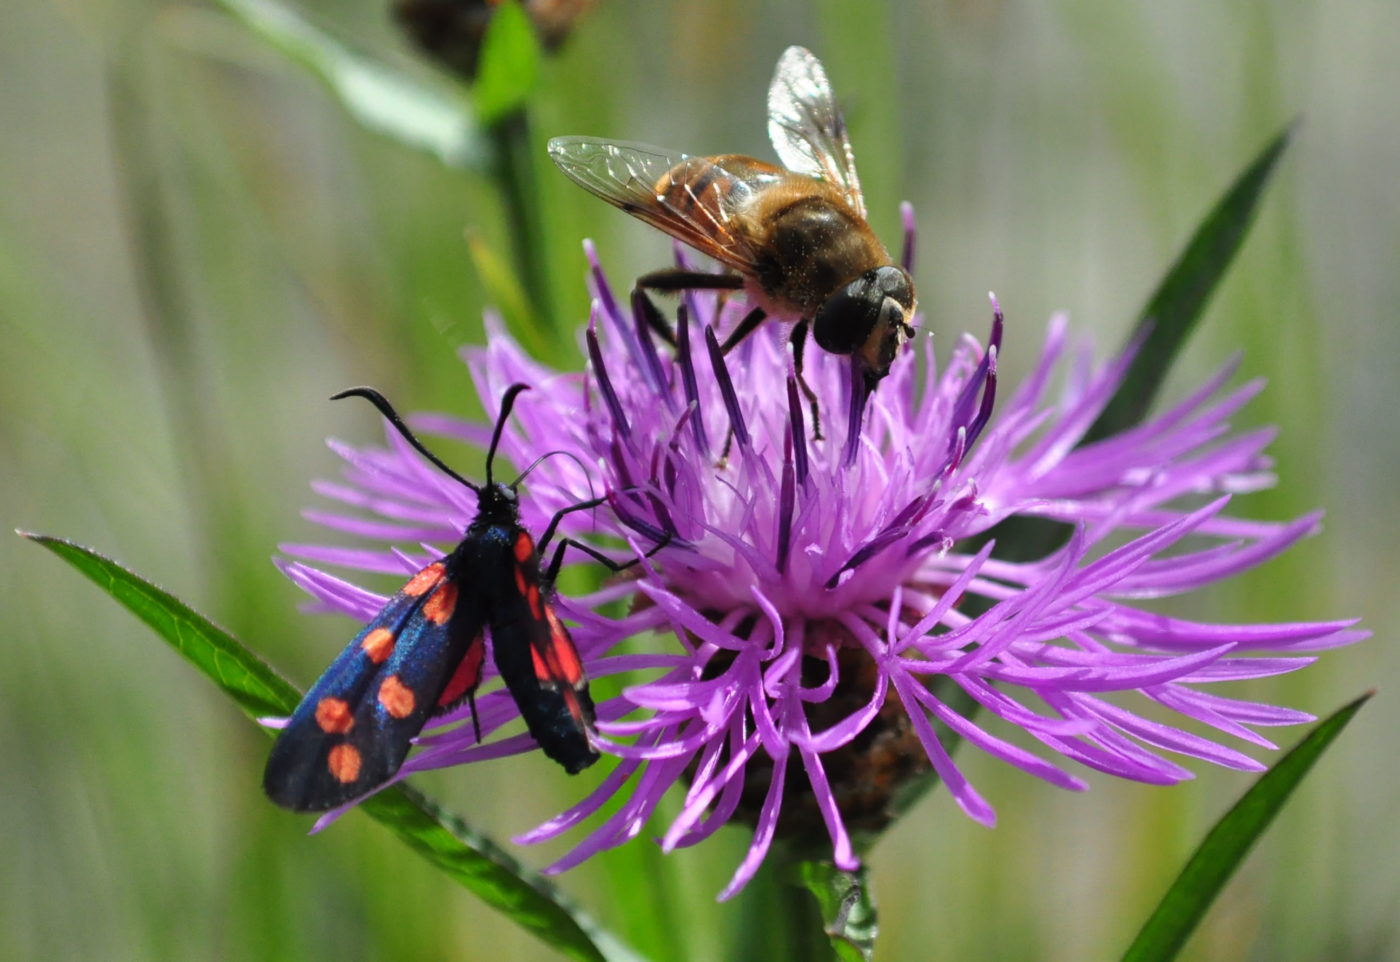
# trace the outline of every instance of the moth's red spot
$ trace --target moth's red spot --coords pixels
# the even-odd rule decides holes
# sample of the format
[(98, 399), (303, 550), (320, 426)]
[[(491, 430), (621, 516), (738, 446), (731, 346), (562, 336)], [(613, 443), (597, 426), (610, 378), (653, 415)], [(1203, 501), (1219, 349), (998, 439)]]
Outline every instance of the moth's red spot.
[(479, 682), (485, 646), (478, 641), (473, 643), (468, 649), (466, 654), (458, 665), (438, 701), (438, 706), (447, 706), (459, 701), (466, 693), (474, 689)]
[(445, 624), (451, 616), (454, 610), (458, 595), (457, 585), (451, 581), (444, 581), (423, 606), (423, 613), (426, 618), (436, 624)]
[(315, 711), (315, 720), (322, 731), (328, 734), (346, 734), (353, 728), (354, 718), (347, 701), (333, 697), (325, 697), (318, 702)]
[(546, 607), (546, 615), (551, 631), (551, 648), (550, 653), (557, 675), (565, 680), (571, 685), (577, 686), (583, 681), (584, 673), (576, 648), (562, 623), (557, 617), (552, 607)]
[(527, 587), (527, 597), (532, 615), (537, 619), (543, 618), (540, 593), (538, 586), (532, 584)]
[(528, 585), (523, 568), (517, 565), (514, 571), (515, 583), (517, 591), (522, 596), (526, 594)]
[[(586, 730), (589, 723), (585, 717), (581, 703), (578, 698), (577, 693), (572, 687), (564, 690), (563, 694), (566, 707), (577, 725)], [(588, 742), (592, 743), (591, 737)]]
[(332, 748), (327, 757), (327, 765), (331, 775), (339, 781), (346, 784), (354, 782), (358, 779), (361, 766), (361, 756), (359, 750), (350, 744), (340, 744)]
[(421, 570), (410, 579), (403, 587), (402, 593), (414, 597), (422, 595), (440, 581), (444, 575), (444, 567), (442, 562), (434, 562)]
[(390, 630), (382, 627), (375, 629), (368, 634), (361, 643), (361, 647), (371, 662), (375, 664), (382, 664), (394, 650), (395, 642), (395, 636)]
[(378, 694), (378, 701), (388, 714), (395, 718), (402, 719), (407, 717), (414, 711), (416, 699), (413, 693), (400, 679), (397, 675), (390, 675), (380, 686)]
[(518, 535), (514, 545), (514, 554), (517, 561), (523, 563), (533, 556), (535, 549), (534, 543), (531, 537), (528, 533), (522, 531)]

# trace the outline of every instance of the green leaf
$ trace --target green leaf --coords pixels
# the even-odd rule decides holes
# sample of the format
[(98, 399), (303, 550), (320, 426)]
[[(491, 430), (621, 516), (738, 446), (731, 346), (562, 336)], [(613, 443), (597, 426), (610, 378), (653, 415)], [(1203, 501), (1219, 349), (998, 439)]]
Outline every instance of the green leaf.
[[(590, 962), (639, 962), (640, 958), (570, 902), (547, 880), (525, 868), (496, 844), (405, 783), (366, 799), (358, 808), (390, 829), (406, 844), (467, 889), (567, 957)], [(302, 699), (299, 690), (229, 634), (173, 596), (108, 558), (70, 541), (20, 531), (22, 535), (53, 551), (136, 615), (223, 690), (252, 718), (289, 714)]]
[(482, 42), (480, 65), (472, 93), (477, 112), (484, 124), (490, 125), (521, 109), (536, 85), (540, 71), (541, 51), (530, 19), (519, 3), (510, 0), (498, 6), (491, 18)]
[(115, 562), (87, 548), (67, 540), (21, 531), (17, 533), (46, 547), (73, 566), (148, 625), (236, 701), (246, 714), (254, 718), (290, 714), (302, 697), (295, 686), (246, 649), (237, 640), (174, 597)]
[(1208, 834), (1139, 933), (1124, 957), (1125, 962), (1164, 962), (1175, 957), (1233, 873), (1313, 765), (1373, 693), (1366, 694), (1343, 707), (1319, 725), (1256, 782)]
[(404, 782), (399, 784), (366, 800), (358, 807), (393, 831), (403, 842), (475, 894), (569, 958), (607, 962), (646, 962), (562, 895), (550, 882), (529, 870), (489, 839)]
[(492, 165), (492, 149), (463, 98), (446, 88), (427, 85), (382, 64), (354, 54), (302, 18), (294, 10), (273, 0), (216, 0), (219, 4), (274, 47), (318, 76), (361, 125), (412, 148), (432, 155), (448, 166), (484, 172)]
[(869, 962), (873, 955), (878, 923), (874, 899), (868, 883), (867, 869), (863, 866), (855, 872), (842, 871), (828, 861), (806, 859), (796, 866), (798, 878), (818, 902), (826, 933), (838, 958), (844, 962)]
[(1121, 387), (1087, 433), (1081, 444), (1092, 443), (1138, 424), (1146, 414), (1176, 356), (1186, 340), (1234, 258), (1254, 220), (1258, 204), (1277, 163), (1290, 140), (1294, 128), (1292, 124), (1277, 135), (1231, 185), (1193, 235), (1148, 302), (1130, 339), (1142, 342)]

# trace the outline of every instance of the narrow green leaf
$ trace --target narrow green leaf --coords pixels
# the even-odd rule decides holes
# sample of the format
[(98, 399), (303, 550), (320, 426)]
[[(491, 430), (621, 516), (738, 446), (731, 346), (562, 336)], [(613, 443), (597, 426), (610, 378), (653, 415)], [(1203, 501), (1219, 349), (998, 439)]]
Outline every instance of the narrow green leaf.
[(478, 116), (489, 125), (520, 109), (536, 86), (540, 70), (541, 52), (531, 21), (521, 5), (513, 0), (508, 0), (497, 7), (491, 18), (482, 42), (480, 65), (472, 93)]
[[(569, 958), (594, 962), (639, 962), (640, 958), (565, 898), (549, 881), (525, 868), (496, 844), (406, 784), (402, 783), (363, 802), (358, 808), (390, 829), (406, 844), (481, 899)], [(236, 639), (173, 596), (106, 557), (70, 541), (20, 531), (22, 535), (53, 551), (136, 615), (238, 703), (253, 718), (289, 714), (300, 701), (301, 692)]]
[(538, 164), (541, 156), (532, 136), (529, 114), (523, 105), (518, 109), (508, 113), (489, 128), (498, 161), (492, 172), (503, 203), (510, 234), (513, 259), (517, 275), (527, 291), (534, 292), (530, 315), (526, 320), (526, 326), (551, 336), (555, 345), (571, 342), (571, 326), (561, 326), (560, 320), (551, 309), (550, 289), (552, 274), (549, 265), (547, 217), (541, 205)]
[(316, 75), (361, 125), (412, 148), (433, 155), (446, 165), (485, 173), (491, 167), (492, 149), (464, 99), (445, 87), (430, 86), (352, 52), (302, 18), (296, 11), (273, 0), (216, 0), (222, 6), (262, 38)]
[(867, 869), (863, 866), (855, 872), (842, 871), (828, 861), (806, 859), (796, 866), (798, 878), (818, 902), (826, 934), (830, 939), (836, 957), (844, 962), (871, 962), (878, 929), (877, 912), (869, 885)]
[(1234, 258), (1254, 220), (1258, 204), (1281, 155), (1289, 143), (1294, 128), (1292, 124), (1277, 135), (1231, 185), (1193, 235), (1148, 302), (1131, 338), (1143, 341), (1121, 387), (1080, 443), (1090, 443), (1134, 426), (1144, 418), (1176, 356)]
[(358, 807), (393, 831), (403, 842), (493, 907), (569, 958), (605, 962), (647, 962), (560, 893), (549, 881), (526, 868), (492, 841), (404, 782), (369, 798)]
[(1165, 962), (1175, 957), (1230, 877), (1312, 766), (1373, 693), (1367, 693), (1342, 708), (1322, 722), (1255, 783), (1224, 817), (1214, 826), (1147, 921), (1124, 956), (1125, 962)]
[(302, 697), (295, 686), (246, 649), (238, 641), (179, 600), (115, 562), (87, 548), (67, 540), (21, 531), (17, 532), (56, 553), (139, 618), (236, 701), (245, 713), (254, 718), (290, 714)]

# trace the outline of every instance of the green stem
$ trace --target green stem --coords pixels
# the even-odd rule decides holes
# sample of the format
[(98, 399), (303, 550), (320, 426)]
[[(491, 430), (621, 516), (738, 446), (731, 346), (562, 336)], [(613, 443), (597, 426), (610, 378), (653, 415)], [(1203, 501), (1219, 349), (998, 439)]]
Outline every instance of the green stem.
[(793, 874), (790, 866), (784, 866), (783, 878), (779, 879), (776, 887), (779, 915), (787, 925), (787, 936), (790, 953), (787, 957), (797, 960), (811, 960), (815, 962), (830, 962), (834, 957), (833, 948), (825, 930), (825, 925), (818, 902)]
[(824, 944), (825, 954), (808, 957), (830, 959), (833, 955), (841, 962), (870, 962), (878, 932), (878, 918), (867, 869), (863, 866), (853, 871), (842, 871), (827, 859), (806, 859), (793, 862), (790, 876), (793, 886), (804, 886), (810, 902), (817, 907), (820, 932), (829, 941)]
[(495, 143), (496, 155), (494, 174), (504, 205), (516, 273), (531, 302), (541, 328), (554, 330), (554, 318), (545, 245), (543, 213), (538, 196), (528, 110), (522, 107), (507, 114), (490, 128), (490, 135)]
[(818, 903), (803, 886), (799, 869), (801, 862), (786, 846), (775, 845), (762, 867), (742, 896), (743, 918), (735, 930), (736, 943), (726, 957), (739, 962), (766, 962), (773, 959), (793, 960), (797, 962), (833, 962), (833, 950), (824, 930), (824, 924)]
[(777, 843), (746, 891), (743, 902), (744, 916), (736, 932), (738, 940), (726, 957), (741, 962), (755, 962), (772, 959), (791, 959), (800, 962), (871, 962), (878, 929), (877, 914), (867, 872), (863, 867), (853, 872), (841, 871), (826, 858), (812, 856), (810, 850)]

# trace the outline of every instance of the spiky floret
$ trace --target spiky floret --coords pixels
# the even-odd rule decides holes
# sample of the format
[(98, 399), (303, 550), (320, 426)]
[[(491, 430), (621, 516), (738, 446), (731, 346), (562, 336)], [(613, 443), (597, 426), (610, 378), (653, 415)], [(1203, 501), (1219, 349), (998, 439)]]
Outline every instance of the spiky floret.
[[(497, 323), (486, 347), (465, 352), (478, 393), (488, 406), (508, 383), (532, 383), (500, 448), (517, 466), (561, 450), (531, 476), (527, 526), (590, 493), (607, 493), (609, 509), (569, 516), (567, 535), (628, 541), (638, 555), (669, 538), (633, 577), (560, 603), (591, 678), (625, 674), (631, 683), (597, 707), (602, 748), (619, 762), (589, 796), (520, 840), (539, 841), (578, 827), (620, 794), (624, 800), (552, 868), (560, 871), (638, 834), (667, 790), (683, 792), (682, 811), (662, 832), (665, 849), (696, 843), (732, 820), (752, 825), (752, 843), (722, 898), (746, 884), (779, 834), (827, 838), (838, 867), (857, 865), (852, 833), (878, 830), (892, 817), (891, 796), (902, 781), (931, 768), (969, 817), (991, 825), (995, 812), (950, 758), (947, 733), (1048, 782), (1078, 791), (1086, 786), (1061, 761), (1140, 781), (1169, 785), (1192, 775), (1169, 754), (1252, 771), (1263, 766), (1224, 740), (1274, 747), (1255, 729), (1309, 720), (1301, 711), (1233, 699), (1213, 686), (1300, 669), (1320, 650), (1364, 638), (1351, 621), (1233, 625), (1203, 623), (1152, 611), (1150, 600), (1192, 591), (1259, 565), (1318, 528), (1317, 514), (1282, 524), (1239, 519), (1227, 511), (1231, 497), (1273, 483), (1264, 451), (1272, 430), (1231, 431), (1228, 419), (1263, 386), (1257, 381), (1229, 389), (1229, 366), (1184, 400), (1132, 430), (1077, 447), (1124, 377), (1129, 355), (1097, 363), (1087, 345), (1071, 345), (1064, 317), (1052, 318), (1035, 367), (1006, 403), (998, 397), (999, 308), (985, 344), (966, 336), (940, 361), (928, 336), (898, 361), (867, 404), (846, 360), (815, 351), (806, 371), (829, 437), (816, 441), (780, 328), (766, 327), (725, 358), (716, 338), (742, 317), (743, 303), (701, 293), (683, 297), (677, 351), (660, 350), (643, 318), (619, 305), (590, 246), (594, 307), (583, 337), (588, 373), (560, 373), (533, 362)], [(395, 543), (450, 542), (471, 508), (391, 435), (388, 450), (335, 449), (348, 461), (347, 484), (318, 484), (317, 491), (380, 519), (317, 513), (313, 518), (341, 531)], [(383, 600), (302, 562), (384, 571), (413, 571), (423, 554), (288, 545), (285, 570), (327, 609), (367, 618)], [(529, 736), (488, 737), (515, 719), (509, 696), (497, 691), (477, 700), (485, 745), (458, 725), (425, 735), (400, 775), (526, 750)], [(989, 537), (1003, 520), (1028, 516), (1065, 524), (1072, 536), (1029, 561), (1002, 561)], [(482, 445), (484, 428), (441, 417), (418, 417), (417, 427)], [(643, 653), (616, 653), (622, 641), (651, 633)], [(1045, 747), (1036, 755), (1006, 737), (1017, 729)], [(605, 603), (631, 599), (627, 615), (602, 615)]]

